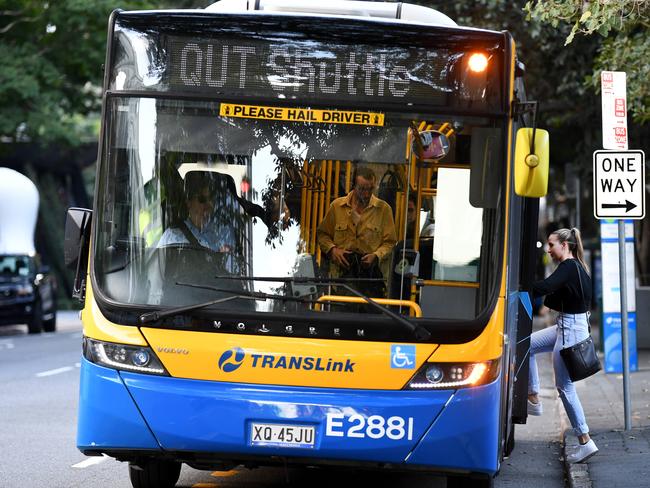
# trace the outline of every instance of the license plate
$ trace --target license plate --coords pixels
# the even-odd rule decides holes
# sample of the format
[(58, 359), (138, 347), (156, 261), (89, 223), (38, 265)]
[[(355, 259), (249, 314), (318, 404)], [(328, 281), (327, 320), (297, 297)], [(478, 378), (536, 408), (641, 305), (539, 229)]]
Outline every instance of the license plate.
[(314, 448), (315, 442), (315, 427), (304, 425), (276, 424), (259, 423), (253, 422), (251, 425), (251, 445), (268, 446), (288, 447), (295, 448)]

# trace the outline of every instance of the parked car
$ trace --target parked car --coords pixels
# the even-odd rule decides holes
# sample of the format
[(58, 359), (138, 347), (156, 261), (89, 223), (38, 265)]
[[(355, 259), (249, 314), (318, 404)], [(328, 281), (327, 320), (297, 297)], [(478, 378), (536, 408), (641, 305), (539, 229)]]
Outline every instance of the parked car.
[(3, 254), (0, 258), (0, 325), (18, 324), (27, 323), (30, 335), (42, 332), (54, 332), (56, 328), (56, 281), (49, 271), (49, 267), (41, 265), (39, 255)]

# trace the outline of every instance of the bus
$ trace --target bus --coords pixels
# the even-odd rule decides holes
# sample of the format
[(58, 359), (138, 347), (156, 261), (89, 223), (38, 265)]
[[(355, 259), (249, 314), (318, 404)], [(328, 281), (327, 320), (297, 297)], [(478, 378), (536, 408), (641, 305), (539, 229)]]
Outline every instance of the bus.
[[(539, 198), (546, 193), (548, 173), (548, 133), (535, 127), (535, 103), (526, 100), (522, 78), (525, 71), (510, 33), (461, 27), (438, 11), (410, 4), (352, 1), (224, 0), (201, 10), (115, 11), (109, 21), (94, 210), (70, 208), (66, 223), (66, 263), (76, 271), (74, 293), (82, 302), (83, 339), (77, 445), (88, 456), (106, 455), (128, 463), (133, 487), (174, 487), (183, 463), (198, 469), (227, 470), (237, 466), (352, 466), (360, 469), (422, 470), (447, 476), (449, 486), (490, 486), (514, 443), (514, 424), (526, 422), (527, 350), (532, 321), (527, 290), (533, 276)], [(356, 243), (347, 266), (338, 266), (324, 241), (326, 220), (335, 243), (349, 238)], [(370, 191), (365, 207), (349, 207), (357, 191)], [(202, 222), (193, 221), (194, 206), (202, 206)], [(328, 215), (335, 207), (345, 213), (337, 220)], [(203, 180), (207, 194), (193, 192)], [(367, 217), (377, 208), (382, 219)]]

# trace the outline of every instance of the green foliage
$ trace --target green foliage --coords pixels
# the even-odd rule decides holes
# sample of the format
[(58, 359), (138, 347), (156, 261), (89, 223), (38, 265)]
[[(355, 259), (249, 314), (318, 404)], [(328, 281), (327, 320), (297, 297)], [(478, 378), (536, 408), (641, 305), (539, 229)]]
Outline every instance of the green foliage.
[(97, 114), (102, 99), (98, 96), (105, 56), (107, 22), (111, 11), (118, 7), (125, 9), (159, 7), (160, 3), (148, 0), (123, 0), (119, 2), (106, 0), (58, 0), (54, 2), (34, 0), (0, 0), (0, 104), (3, 116), (0, 120), (0, 137), (6, 141), (21, 141), (30, 140), (45, 144), (52, 142), (74, 145), (85, 139), (96, 136), (92, 122), (84, 124), (83, 119), (90, 114)]
[(530, 19), (557, 27), (570, 24), (571, 30), (565, 40), (565, 45), (572, 43), (579, 36), (589, 36), (598, 33), (599, 51), (593, 66), (593, 73), (585, 80), (599, 92), (600, 70), (617, 70), (627, 72), (628, 104), (629, 110), (636, 123), (644, 124), (650, 120), (650, 89), (647, 82), (649, 73), (648, 60), (650, 53), (650, 43), (647, 32), (650, 22), (650, 3), (646, 0), (605, 0), (590, 1), (558, 0), (548, 1), (537, 0), (528, 2), (525, 7)]
[(611, 31), (624, 31), (630, 26), (640, 23), (647, 23), (649, 8), (647, 0), (627, 0), (587, 1), (563, 0), (544, 1), (538, 0), (528, 2), (525, 7), (532, 18), (545, 23), (549, 23), (556, 28), (562, 21), (573, 25), (570, 33), (566, 39), (566, 44), (571, 43), (576, 34), (590, 35), (596, 32), (606, 37)]

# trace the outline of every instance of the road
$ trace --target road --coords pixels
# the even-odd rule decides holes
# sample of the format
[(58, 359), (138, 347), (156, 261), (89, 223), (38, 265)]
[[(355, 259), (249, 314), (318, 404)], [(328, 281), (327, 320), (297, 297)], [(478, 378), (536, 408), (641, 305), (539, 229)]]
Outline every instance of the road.
[[(0, 327), (0, 488), (66, 488), (85, 487), (130, 488), (127, 465), (106, 457), (85, 458), (75, 447), (76, 423), (82, 332), (76, 312), (59, 313), (57, 333), (27, 336), (25, 326)], [(227, 472), (204, 472), (184, 466), (177, 486), (182, 488), (303, 486), (318, 487), (373, 485), (377, 487), (445, 488), (444, 478), (414, 474), (394, 474), (336, 470), (298, 469), (239, 469)], [(496, 478), (495, 487), (555, 488), (564, 486), (559, 444), (560, 415), (552, 414), (532, 419), (527, 426), (518, 426), (516, 451), (504, 462), (500, 475)], [(549, 387), (542, 391), (543, 398), (552, 411), (554, 394)], [(548, 375), (543, 380), (543, 385), (550, 382)], [(549, 371), (548, 365), (542, 365), (542, 371)]]

